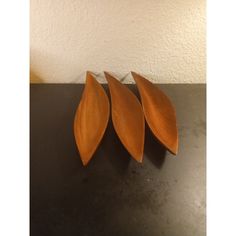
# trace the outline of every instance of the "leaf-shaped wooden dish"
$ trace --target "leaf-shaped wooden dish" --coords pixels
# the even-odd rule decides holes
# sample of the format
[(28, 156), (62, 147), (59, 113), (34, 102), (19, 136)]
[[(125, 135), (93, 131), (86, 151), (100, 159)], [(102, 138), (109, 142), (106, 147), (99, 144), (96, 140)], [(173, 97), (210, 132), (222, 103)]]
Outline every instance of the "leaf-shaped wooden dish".
[(108, 73), (104, 72), (107, 80), (111, 96), (112, 112), (112, 121), (116, 132), (119, 138), (124, 146), (134, 159), (139, 162), (142, 162), (143, 156), (144, 142), (145, 122), (142, 107), (140, 103), (134, 94), (124, 85)]
[(146, 79), (135, 72), (131, 72), (134, 79), (137, 85), (140, 95), (144, 112), (145, 118), (151, 130), (157, 139), (172, 153), (176, 155), (178, 150), (178, 134), (176, 122), (176, 117), (175, 110), (171, 102), (167, 96), (156, 86)]
[(83, 165), (87, 165), (98, 146), (103, 136), (107, 126), (109, 118), (110, 110), (109, 100), (106, 93), (103, 88), (96, 80), (91, 73), (87, 72), (85, 88), (83, 92), (82, 97), (76, 112), (74, 122), (74, 133), (77, 146), (79, 150), (80, 155)]

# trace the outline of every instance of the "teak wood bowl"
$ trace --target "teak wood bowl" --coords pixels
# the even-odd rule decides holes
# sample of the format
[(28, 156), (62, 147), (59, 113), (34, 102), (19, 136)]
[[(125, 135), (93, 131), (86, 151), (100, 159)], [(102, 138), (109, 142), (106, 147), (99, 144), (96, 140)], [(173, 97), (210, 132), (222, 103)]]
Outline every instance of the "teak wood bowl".
[(146, 79), (135, 72), (131, 72), (134, 79), (137, 85), (140, 95), (142, 103), (144, 115), (148, 125), (155, 136), (170, 152), (176, 155), (178, 150), (178, 134), (176, 122), (176, 115), (174, 107), (168, 97), (156, 86)]
[(104, 72), (107, 80), (110, 93), (111, 97), (111, 106), (112, 120), (114, 128), (119, 138), (124, 146), (133, 158), (138, 162), (142, 162), (143, 156), (144, 143), (145, 123), (142, 107), (139, 101), (135, 95), (124, 85), (108, 73)]
[(87, 165), (98, 146), (103, 136), (107, 126), (109, 118), (110, 110), (109, 100), (106, 93), (103, 88), (96, 80), (91, 73), (87, 72), (86, 81), (85, 87), (78, 107), (75, 115), (74, 122), (74, 133), (77, 146), (79, 150), (80, 155), (83, 165)]

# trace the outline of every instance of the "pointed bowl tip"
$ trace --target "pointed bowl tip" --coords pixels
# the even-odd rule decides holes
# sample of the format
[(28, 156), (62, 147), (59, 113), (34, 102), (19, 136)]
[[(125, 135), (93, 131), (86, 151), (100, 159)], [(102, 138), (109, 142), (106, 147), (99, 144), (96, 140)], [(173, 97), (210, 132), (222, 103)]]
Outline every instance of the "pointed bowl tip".
[(171, 150), (169, 150), (172, 154), (176, 156), (178, 153), (178, 144), (175, 148), (174, 146)]
[(142, 164), (143, 160), (143, 158), (139, 159), (136, 161), (141, 164)]
[(138, 80), (139, 81), (141, 77), (142, 76), (137, 73), (133, 71), (131, 71), (131, 74), (136, 84)]
[(115, 79), (116, 78), (109, 73), (110, 72), (104, 71), (104, 74), (107, 81), (109, 84), (109, 81), (114, 81)]
[(141, 155), (140, 153), (138, 154), (134, 154), (133, 152), (133, 159), (139, 163), (142, 163), (143, 161), (143, 151)]
[(110, 74), (108, 71), (104, 71), (105, 76), (107, 75), (111, 75)]
[(95, 78), (92, 72), (91, 71), (87, 71), (86, 74), (86, 79), (95, 79)]
[(87, 166), (90, 160), (85, 160), (81, 158), (83, 166)]
[(105, 78), (108, 79), (112, 79), (110, 78), (114, 79), (115, 78), (110, 72), (104, 71)]
[(178, 153), (178, 147), (174, 152), (173, 154), (176, 156)]
[(131, 75), (134, 77), (136, 77), (141, 76), (141, 75), (133, 71), (131, 71)]

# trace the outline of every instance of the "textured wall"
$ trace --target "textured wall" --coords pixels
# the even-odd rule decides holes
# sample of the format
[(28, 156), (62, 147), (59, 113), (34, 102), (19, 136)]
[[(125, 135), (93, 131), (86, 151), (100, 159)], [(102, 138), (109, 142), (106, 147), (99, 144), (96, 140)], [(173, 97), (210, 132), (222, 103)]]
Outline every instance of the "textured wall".
[[(101, 70), (113, 71), (118, 77), (123, 77), (131, 70), (141, 73), (156, 82), (171, 83), (200, 83), (205, 82), (205, 0), (79, 0), (31, 0), (30, 16), (31, 20), (30, 32), (31, 48), (31, 82), (84, 82), (85, 71), (89, 70), (99, 73), (99, 80), (103, 81)], [(132, 82), (129, 74), (124, 82)]]

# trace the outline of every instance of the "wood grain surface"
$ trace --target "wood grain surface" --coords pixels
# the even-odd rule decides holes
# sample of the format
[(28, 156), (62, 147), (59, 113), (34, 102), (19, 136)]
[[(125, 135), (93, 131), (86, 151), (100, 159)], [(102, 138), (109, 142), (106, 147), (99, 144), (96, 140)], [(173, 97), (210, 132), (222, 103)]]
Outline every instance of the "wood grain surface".
[(178, 151), (178, 134), (176, 122), (176, 116), (175, 109), (170, 100), (157, 86), (153, 84), (149, 81), (135, 72), (131, 72), (134, 79), (137, 85), (140, 95), (144, 112), (145, 118), (151, 130), (155, 136), (171, 153), (176, 155)]
[(144, 145), (145, 123), (142, 107), (139, 101), (135, 95), (124, 85), (108, 73), (105, 71), (105, 75), (108, 82), (108, 86), (110, 91), (111, 97), (112, 121), (116, 132), (119, 138), (124, 146), (134, 159), (139, 162), (142, 162), (143, 156)]
[(74, 124), (74, 133), (77, 146), (79, 150), (80, 155), (83, 165), (87, 165), (98, 146), (103, 136), (107, 126), (109, 118), (110, 111), (110, 107), (108, 98), (106, 93), (103, 88), (96, 80), (91, 73), (87, 72), (86, 83), (85, 88), (83, 92), (82, 97), (75, 115)]

